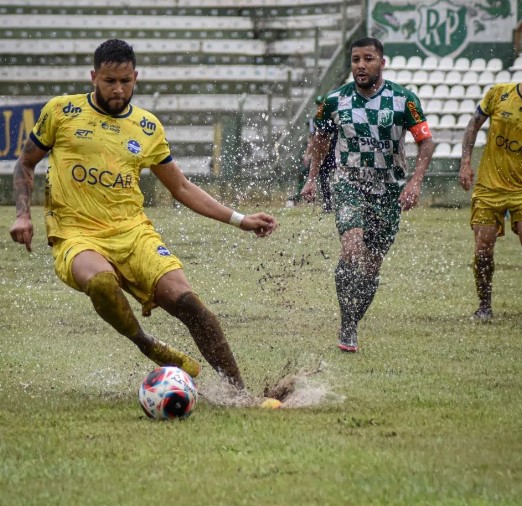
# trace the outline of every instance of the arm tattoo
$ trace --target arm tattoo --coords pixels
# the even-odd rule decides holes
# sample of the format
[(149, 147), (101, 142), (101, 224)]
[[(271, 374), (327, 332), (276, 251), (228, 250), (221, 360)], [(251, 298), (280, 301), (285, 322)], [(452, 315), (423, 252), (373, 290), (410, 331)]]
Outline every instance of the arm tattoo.
[(13, 177), (15, 202), (17, 215), (18, 216), (26, 214), (30, 214), (30, 201), (34, 184), (34, 175), (35, 163), (32, 163), (30, 155), (36, 152), (36, 146), (29, 138), (25, 144), (21, 155), (15, 164)]

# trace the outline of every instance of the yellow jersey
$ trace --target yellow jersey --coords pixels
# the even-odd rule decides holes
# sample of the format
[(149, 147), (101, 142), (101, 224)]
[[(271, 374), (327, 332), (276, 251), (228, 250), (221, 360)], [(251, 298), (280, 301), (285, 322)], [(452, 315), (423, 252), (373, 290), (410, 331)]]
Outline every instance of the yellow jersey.
[(153, 165), (167, 163), (172, 159), (163, 126), (152, 113), (130, 104), (123, 114), (112, 116), (97, 108), (90, 93), (56, 97), (50, 100), (44, 107), (30, 135), (35, 144), (43, 150), (50, 151), (46, 181), (46, 199), (45, 208), (47, 235), (51, 244), (53, 236), (64, 239), (78, 235), (105, 237), (128, 230), (148, 220), (143, 209), (143, 195), (139, 187), (139, 178), (142, 170)]
[(490, 118), (490, 124), (487, 139), (478, 169), (477, 180), (477, 185), (490, 189), (505, 192), (522, 192), (522, 86), (516, 83), (496, 84), (485, 95), (479, 105), (479, 110)]

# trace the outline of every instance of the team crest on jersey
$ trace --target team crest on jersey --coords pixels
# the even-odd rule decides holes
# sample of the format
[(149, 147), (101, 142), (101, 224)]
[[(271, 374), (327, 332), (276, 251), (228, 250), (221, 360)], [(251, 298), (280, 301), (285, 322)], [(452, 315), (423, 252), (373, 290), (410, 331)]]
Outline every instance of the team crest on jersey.
[(142, 148), (141, 147), (140, 143), (136, 140), (130, 139), (127, 143), (127, 148), (131, 153), (136, 155), (140, 153)]
[(392, 125), (393, 123), (393, 110), (387, 109), (383, 109), (378, 111), (378, 125), (383, 127), (387, 127)]
[(171, 254), (170, 252), (165, 246), (161, 245), (157, 247), (157, 253), (161, 256), (170, 256)]

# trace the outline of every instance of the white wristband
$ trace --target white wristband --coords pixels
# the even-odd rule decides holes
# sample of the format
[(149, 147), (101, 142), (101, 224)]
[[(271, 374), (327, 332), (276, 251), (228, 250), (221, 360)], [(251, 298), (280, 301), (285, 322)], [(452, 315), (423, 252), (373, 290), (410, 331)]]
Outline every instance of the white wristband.
[(234, 211), (233, 212), (228, 223), (234, 226), (239, 228), (243, 219), (245, 215)]

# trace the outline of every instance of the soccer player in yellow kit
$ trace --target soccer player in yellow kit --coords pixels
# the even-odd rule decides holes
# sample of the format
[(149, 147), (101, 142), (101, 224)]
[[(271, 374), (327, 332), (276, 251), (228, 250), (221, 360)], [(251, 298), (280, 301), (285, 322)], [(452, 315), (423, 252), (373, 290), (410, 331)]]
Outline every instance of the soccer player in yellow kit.
[(459, 181), (464, 190), (470, 190), (475, 175), (471, 166), (471, 157), (478, 131), (487, 119), (490, 118), (487, 140), (478, 168), (477, 178), (472, 195), (471, 226), (474, 232), (475, 240), (474, 262), (473, 266), (476, 286), (479, 302), (479, 308), (474, 314), (475, 320), (488, 321), (493, 317), (492, 304), (492, 284), (494, 269), (494, 248), (497, 237), (505, 234), (505, 215), (509, 211), (512, 232), (517, 233), (522, 245), (522, 84), (518, 83), (496, 84), (486, 93), (466, 128), (463, 139), (463, 150), (459, 177)]
[(94, 53), (94, 69), (91, 74), (94, 92), (86, 94), (55, 97), (46, 104), (15, 166), (14, 175), (16, 219), (9, 231), (13, 240), (24, 245), (30, 252), (33, 230), (30, 208), (35, 166), (49, 152), (49, 163), (46, 184), (45, 217), (48, 241), (53, 253), (56, 273), (63, 282), (89, 296), (97, 313), (116, 330), (136, 344), (143, 353), (157, 364), (178, 366), (194, 377), (200, 373), (200, 364), (193, 358), (146, 333), (133, 313), (124, 289), (141, 303), (144, 315), (149, 315), (153, 308), (159, 306), (186, 325), (203, 356), (215, 370), (238, 388), (245, 387), (238, 366), (217, 319), (193, 292), (184, 274), (180, 260), (170, 252), (144, 212), (142, 195), (138, 183), (141, 170), (148, 167), (167, 188), (175, 199), (201, 215), (251, 231), (261, 238), (270, 234), (277, 226), (275, 218), (262, 212), (245, 216), (221, 204), (187, 179), (172, 158), (163, 127), (156, 117), (147, 111), (130, 104), (137, 78), (136, 59), (132, 46), (122, 40), (112, 39), (101, 44)]

